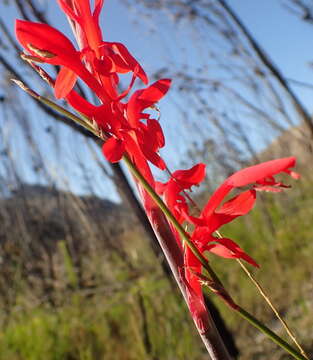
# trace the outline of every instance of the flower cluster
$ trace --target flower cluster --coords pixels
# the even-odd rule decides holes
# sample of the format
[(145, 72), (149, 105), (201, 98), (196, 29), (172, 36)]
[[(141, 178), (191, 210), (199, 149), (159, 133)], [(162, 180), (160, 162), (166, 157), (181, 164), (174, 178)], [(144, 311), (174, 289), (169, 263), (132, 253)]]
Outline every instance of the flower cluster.
[[(148, 86), (149, 80), (142, 67), (123, 44), (115, 42), (107, 42), (103, 40), (99, 22), (99, 15), (103, 5), (103, 0), (95, 0), (93, 11), (88, 0), (58, 0), (59, 5), (68, 18), (79, 46), (78, 51), (69, 39), (59, 31), (45, 24), (19, 20), (16, 23), (16, 37), (33, 60), (59, 66), (60, 70), (53, 85), (56, 98), (65, 100), (77, 111), (83, 114), (97, 124), (97, 128), (108, 138), (103, 145), (103, 152), (108, 161), (115, 162), (120, 161), (123, 155), (127, 154), (156, 192), (163, 197), (166, 204), (180, 224), (190, 224), (193, 229), (188, 236), (200, 253), (210, 252), (225, 258), (239, 258), (254, 266), (259, 265), (232, 240), (215, 234), (219, 228), (235, 219), (248, 213), (254, 206), (257, 191), (279, 191), (286, 185), (275, 180), (274, 176), (282, 172), (287, 173), (296, 178), (297, 174), (289, 171), (295, 164), (295, 158), (285, 158), (267, 162), (241, 170), (232, 175), (216, 190), (202, 210), (196, 216), (192, 211), (193, 205), (187, 193), (193, 185), (198, 185), (205, 178), (205, 165), (200, 163), (190, 169), (175, 171), (166, 183), (156, 182), (152, 174), (149, 163), (162, 170), (168, 169), (158, 151), (165, 146), (164, 136), (159, 121), (144, 111), (149, 108), (154, 108), (156, 103), (169, 91), (171, 83), (170, 79), (161, 79)], [(190, 295), (189, 302), (192, 312), (196, 312), (195, 296), (202, 300), (202, 293), (198, 274), (201, 274), (201, 263), (191, 250), (183, 245), (177, 233), (173, 231), (184, 257), (184, 270)], [(74, 88), (79, 77), (93, 92), (97, 96), (100, 105), (94, 105), (81, 96)], [(128, 87), (123, 92), (119, 91), (120, 74), (131, 73), (131, 79)], [(234, 188), (248, 187), (229, 200), (224, 201), (226, 197)], [(136, 78), (140, 80), (146, 87), (130, 94)]]
[[(73, 108), (96, 122), (100, 130), (109, 138), (103, 147), (104, 154), (109, 161), (116, 162), (120, 160), (124, 153), (128, 153), (134, 162), (143, 172), (146, 178), (152, 183), (152, 176), (147, 161), (164, 170), (166, 165), (158, 154), (159, 149), (164, 146), (164, 136), (158, 121), (142, 111), (151, 107), (163, 97), (169, 89), (171, 81), (167, 79), (160, 80), (142, 90), (135, 91), (127, 103), (122, 101), (129, 93), (136, 79), (139, 78), (144, 84), (148, 85), (148, 78), (141, 66), (122, 43), (103, 41), (99, 21), (99, 16), (104, 0), (96, 0), (93, 11), (88, 0), (58, 0), (59, 5), (66, 14), (70, 22), (79, 46), (78, 51), (69, 39), (56, 29), (46, 24), (20, 20), (16, 20), (16, 34), (17, 38), (27, 52), (37, 61), (60, 66), (60, 70), (55, 81), (54, 90), (57, 99), (65, 98)], [(101, 105), (97, 106), (92, 104), (73, 89), (79, 77), (93, 92), (98, 98)], [(132, 73), (132, 78), (127, 89), (120, 93), (118, 90), (120, 74)]]
[[(238, 246), (233, 240), (214, 235), (221, 226), (230, 222), (240, 216), (247, 214), (253, 207), (255, 203), (257, 191), (265, 191), (278, 192), (287, 185), (275, 180), (274, 175), (284, 172), (297, 179), (299, 175), (289, 169), (295, 166), (295, 157), (289, 157), (266, 162), (240, 170), (232, 175), (223, 182), (213, 194), (200, 213), (197, 217), (190, 215), (190, 210), (183, 192), (194, 185), (198, 185), (203, 179), (205, 175), (205, 164), (199, 164), (188, 170), (181, 170), (174, 172), (171, 179), (165, 184), (158, 184), (160, 192), (162, 193), (168, 206), (175, 215), (178, 221), (182, 223), (186, 221), (194, 225), (194, 229), (191, 235), (191, 240), (197, 247), (201, 253), (208, 251), (225, 258), (237, 258), (242, 259), (254, 266), (258, 267), (257, 263)], [(185, 252), (186, 276), (191, 286), (196, 293), (201, 297), (201, 290), (197, 273), (201, 273), (201, 264), (190, 248), (186, 248)], [(249, 186), (250, 188), (241, 192), (230, 200), (223, 202), (226, 196), (234, 189)]]

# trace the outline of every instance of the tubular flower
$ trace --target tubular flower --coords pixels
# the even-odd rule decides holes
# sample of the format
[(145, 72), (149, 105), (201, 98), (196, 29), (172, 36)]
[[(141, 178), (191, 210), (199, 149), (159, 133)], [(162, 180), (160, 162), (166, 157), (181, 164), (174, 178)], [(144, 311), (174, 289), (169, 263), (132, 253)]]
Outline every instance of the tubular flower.
[[(242, 258), (252, 265), (257, 266), (256, 262), (243, 252), (232, 240), (223, 238), (219, 239), (211, 235), (222, 226), (230, 222), (239, 216), (245, 215), (253, 208), (256, 198), (256, 190), (262, 191), (278, 191), (287, 186), (275, 180), (274, 175), (284, 172), (295, 178), (300, 176), (288, 169), (295, 166), (296, 161), (294, 157), (286, 158), (269, 161), (253, 166), (238, 171), (225, 180), (223, 184), (216, 190), (206, 205), (198, 218), (186, 215), (186, 219), (192, 222), (196, 227), (192, 235), (192, 240), (200, 247), (202, 251), (208, 250), (220, 256), (231, 258)], [(222, 202), (232, 189), (252, 184), (252, 188), (243, 192), (221, 205)]]
[(148, 160), (163, 171), (165, 168), (165, 164), (163, 160), (158, 154), (159, 149), (163, 147), (165, 143), (163, 132), (159, 122), (155, 119), (150, 118), (150, 115), (142, 112), (147, 108), (154, 106), (166, 93), (169, 89), (171, 81), (168, 79), (162, 79), (154, 83), (145, 89), (136, 91), (132, 96), (128, 103), (121, 105), (124, 112), (120, 112), (120, 115), (124, 120), (118, 128), (111, 128), (112, 137), (103, 145), (103, 152), (107, 159), (114, 159), (114, 161), (119, 161), (125, 151), (134, 156), (135, 163), (138, 163), (138, 157), (142, 157)]
[(58, 0), (59, 5), (68, 16), (81, 51), (77, 51), (69, 39), (59, 31), (48, 25), (28, 21), (16, 20), (16, 35), (25, 50), (42, 62), (54, 65), (60, 65), (61, 69), (55, 83), (55, 94), (57, 98), (64, 98), (70, 93), (79, 77), (93, 90), (102, 102), (119, 98), (117, 87), (119, 80), (117, 73), (133, 72), (134, 78), (138, 77), (147, 85), (148, 79), (143, 69), (123, 44), (112, 42), (104, 42), (99, 24), (99, 16), (104, 0), (95, 0), (95, 7), (92, 13), (89, 1), (81, 0)]
[[(198, 248), (200, 252), (209, 251), (225, 258), (240, 258), (257, 267), (259, 265), (248, 255), (233, 240), (226, 238), (219, 238), (212, 235), (222, 226), (230, 222), (236, 218), (245, 215), (253, 208), (256, 198), (256, 191), (271, 191), (276, 192), (287, 186), (281, 182), (275, 180), (274, 176), (280, 173), (286, 173), (297, 179), (299, 175), (289, 169), (295, 166), (295, 157), (290, 157), (266, 162), (246, 168), (235, 173), (227, 179), (213, 194), (198, 217), (190, 215), (185, 197), (181, 193), (185, 190), (190, 189), (192, 185), (197, 185), (204, 179), (204, 164), (199, 164), (188, 170), (182, 170), (174, 172), (170, 180), (165, 184), (157, 183), (157, 189), (159, 193), (163, 195), (165, 201), (179, 222), (181, 223), (185, 220), (193, 224), (195, 228), (191, 235), (191, 239)], [(194, 290), (200, 296), (201, 290), (198, 277), (194, 274), (201, 273), (201, 263), (187, 246), (185, 253), (186, 277)], [(251, 184), (251, 189), (242, 192), (238, 195), (222, 204), (226, 196), (235, 188), (243, 187)]]
[[(195, 228), (191, 235), (191, 239), (201, 252), (209, 251), (225, 258), (239, 258), (244, 260), (254, 266), (258, 267), (258, 264), (237, 245), (233, 240), (226, 238), (218, 238), (213, 235), (221, 226), (230, 222), (236, 218), (245, 215), (253, 208), (256, 198), (256, 191), (271, 191), (276, 192), (287, 186), (281, 182), (275, 180), (274, 176), (280, 173), (286, 173), (296, 179), (300, 176), (289, 169), (295, 166), (296, 159), (293, 157), (289, 157), (266, 162), (240, 170), (229, 177), (213, 194), (205, 206), (199, 217), (194, 217), (184, 213), (186, 220), (194, 224)], [(201, 264), (188, 247), (185, 253), (185, 262), (187, 269), (186, 277), (193, 288), (199, 295), (201, 291), (198, 279), (194, 272), (201, 272)], [(242, 192), (233, 198), (221, 204), (230, 191), (236, 188), (243, 187), (251, 184), (251, 189)], [(187, 271), (189, 267), (194, 271)]]
[(185, 195), (181, 193), (186, 190), (190, 190), (192, 186), (197, 185), (202, 182), (205, 176), (205, 164), (200, 163), (187, 170), (179, 170), (174, 172), (171, 176), (170, 180), (165, 183), (157, 182), (156, 187), (157, 192), (162, 195), (166, 204), (174, 215), (180, 224), (185, 221), (185, 214), (188, 213), (188, 206)]
[(76, 50), (74, 46), (68, 38), (60, 32), (49, 25), (21, 20), (16, 20), (16, 34), (17, 38), (25, 50), (42, 62), (54, 65), (60, 65), (61, 69), (56, 80), (55, 87), (55, 94), (57, 98), (66, 96), (72, 89), (76, 82), (78, 76), (92, 89), (102, 102), (109, 100), (107, 92), (84, 65), (81, 60), (81, 53)]
[(143, 69), (123, 44), (115, 42), (103, 42), (101, 29), (99, 25), (99, 17), (104, 1), (100, 0), (95, 1), (93, 13), (91, 10), (89, 1), (81, 0), (58, 0), (59, 5), (68, 17), (81, 50), (84, 50), (85, 55), (90, 61), (100, 74), (104, 74), (108, 75), (116, 73), (126, 73), (132, 71), (147, 85), (148, 79)]

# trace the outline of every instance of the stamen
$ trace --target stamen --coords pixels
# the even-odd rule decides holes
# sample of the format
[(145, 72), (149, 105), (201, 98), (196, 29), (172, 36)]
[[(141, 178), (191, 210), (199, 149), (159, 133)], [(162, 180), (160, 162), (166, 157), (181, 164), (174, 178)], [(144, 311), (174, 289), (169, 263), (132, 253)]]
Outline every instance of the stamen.
[(38, 58), (34, 56), (24, 54), (23, 52), (20, 56), (22, 59), (22, 60), (30, 62), (45, 63), (41, 58)]
[(29, 43), (28, 42), (27, 47), (34, 52), (39, 56), (46, 58), (52, 58), (56, 56), (57, 55), (49, 51), (42, 49), (40, 49), (34, 46), (33, 44)]

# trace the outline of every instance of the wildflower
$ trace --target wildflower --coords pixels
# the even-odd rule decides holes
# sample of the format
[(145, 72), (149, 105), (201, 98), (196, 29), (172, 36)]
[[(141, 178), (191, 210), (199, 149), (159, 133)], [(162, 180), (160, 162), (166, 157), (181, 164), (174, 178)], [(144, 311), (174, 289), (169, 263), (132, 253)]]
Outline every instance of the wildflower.
[(140, 78), (144, 83), (148, 84), (148, 79), (143, 69), (123, 44), (115, 42), (104, 42), (99, 24), (99, 15), (103, 4), (103, 0), (96, 0), (93, 13), (91, 10), (89, 1), (75, 0), (69, 1), (59, 0), (58, 3), (69, 18), (80, 48), (78, 52), (71, 41), (59, 31), (49, 25), (20, 20), (16, 20), (16, 35), (18, 40), (27, 51), (41, 62), (62, 66), (55, 82), (55, 98), (64, 98), (70, 93), (79, 77), (91, 88), (103, 103), (119, 97), (117, 86), (119, 82), (118, 73), (134, 72), (133, 82), (136, 77)]
[[(229, 177), (213, 194), (202, 211), (199, 217), (194, 217), (184, 212), (185, 219), (196, 226), (191, 236), (191, 239), (201, 253), (208, 251), (225, 258), (237, 258), (242, 259), (254, 266), (258, 267), (258, 264), (248, 255), (233, 240), (223, 237), (216, 237), (214, 234), (220, 227), (230, 222), (240, 216), (247, 214), (254, 206), (256, 199), (256, 191), (271, 191), (276, 192), (288, 186), (279, 181), (276, 181), (274, 176), (280, 173), (286, 173), (297, 179), (299, 175), (289, 169), (295, 166), (296, 161), (294, 157), (289, 157), (266, 162), (240, 170)], [(188, 270), (188, 266), (194, 271), (187, 271), (186, 277), (191, 285), (197, 293), (201, 292), (197, 276), (193, 275), (195, 271), (201, 273), (201, 264), (189, 248), (187, 248), (185, 254), (185, 264)], [(242, 192), (238, 195), (222, 204), (226, 196), (235, 188), (243, 187), (251, 184), (251, 188)]]
[(163, 196), (165, 202), (180, 224), (185, 221), (185, 216), (188, 212), (188, 205), (186, 199), (185, 194), (180, 194), (186, 190), (190, 190), (192, 186), (197, 185), (202, 182), (205, 176), (205, 164), (200, 163), (187, 170), (179, 170), (174, 172), (171, 176), (168, 182), (165, 183), (157, 182), (157, 187), (156, 189), (159, 194)]
[(136, 91), (131, 97), (128, 103), (124, 105), (126, 120), (123, 126), (116, 130), (111, 138), (103, 145), (103, 151), (107, 159), (114, 159), (114, 161), (119, 161), (125, 151), (134, 155), (135, 163), (140, 153), (146, 159), (162, 170), (166, 168), (163, 160), (158, 154), (159, 149), (163, 147), (165, 143), (163, 132), (159, 122), (155, 119), (150, 118), (150, 115), (142, 112), (147, 108), (154, 106), (166, 93), (170, 86), (171, 81), (168, 79), (163, 79), (157, 81), (145, 89)]
[[(195, 226), (190, 238), (195, 245), (201, 253), (208, 251), (224, 258), (237, 258), (242, 259), (254, 266), (258, 268), (258, 264), (235, 242), (231, 239), (220, 236), (215, 236), (216, 231), (221, 227), (238, 217), (247, 214), (254, 206), (256, 199), (256, 191), (270, 191), (277, 192), (288, 186), (281, 182), (275, 180), (274, 176), (280, 173), (286, 173), (295, 178), (300, 177), (289, 169), (295, 166), (295, 157), (290, 157), (266, 162), (240, 170), (229, 177), (213, 194), (199, 215), (195, 216), (190, 215), (189, 206), (183, 193), (185, 190), (189, 189), (194, 185), (198, 185), (203, 179), (205, 175), (205, 168), (204, 164), (199, 164), (188, 170), (180, 170), (173, 173), (169, 181), (165, 184), (157, 183), (157, 191), (162, 194), (166, 203), (180, 223), (187, 221)], [(184, 251), (185, 256), (186, 277), (193, 290), (201, 297), (201, 288), (197, 274), (201, 272), (201, 263), (188, 246)], [(251, 188), (240, 193), (231, 199), (223, 203), (226, 196), (235, 188), (243, 187), (251, 184)]]

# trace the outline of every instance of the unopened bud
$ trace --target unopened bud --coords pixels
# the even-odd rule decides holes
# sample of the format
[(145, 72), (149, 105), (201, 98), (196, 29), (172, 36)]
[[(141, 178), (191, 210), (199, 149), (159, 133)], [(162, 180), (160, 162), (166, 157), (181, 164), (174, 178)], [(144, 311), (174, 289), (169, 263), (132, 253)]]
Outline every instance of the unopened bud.
[(11, 81), (15, 83), (17, 85), (28, 94), (33, 97), (37, 99), (41, 98), (39, 97), (41, 96), (34, 91), (25, 85), (22, 81), (15, 79), (11, 79)]
[(32, 67), (39, 75), (42, 79), (48, 83), (51, 87), (53, 87), (55, 86), (55, 82), (51, 77), (46, 71), (36, 64), (34, 62), (30, 61), (29, 63)]

